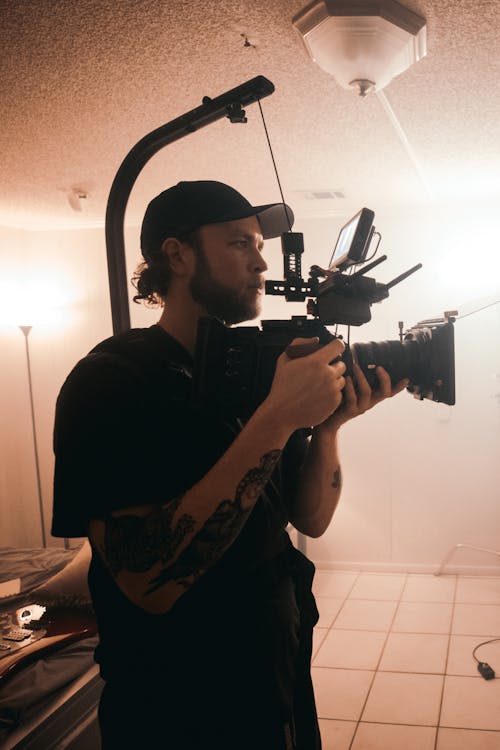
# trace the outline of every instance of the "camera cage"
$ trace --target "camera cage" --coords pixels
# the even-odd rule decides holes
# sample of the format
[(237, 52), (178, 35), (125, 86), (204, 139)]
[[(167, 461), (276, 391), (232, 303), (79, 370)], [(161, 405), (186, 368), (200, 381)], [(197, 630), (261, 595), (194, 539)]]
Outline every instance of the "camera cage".
[[(350, 325), (360, 326), (371, 320), (371, 305), (388, 297), (390, 289), (422, 267), (419, 263), (384, 285), (365, 274), (387, 259), (384, 255), (352, 273), (343, 273), (339, 269), (363, 264), (375, 232), (373, 225), (374, 212), (364, 207), (342, 227), (339, 237), (349, 228), (351, 245), (336, 243), (343, 249), (336, 260), (336, 249), (327, 270), (312, 265), (308, 281), (303, 280), (301, 272), (301, 257), (304, 251), (303, 234), (291, 231), (282, 235), (284, 279), (265, 281), (266, 294), (284, 296), (287, 301), (307, 301), (307, 316), (293, 316), (287, 320), (262, 320), (260, 326), (241, 326), (229, 328), (215, 318), (205, 317), (199, 321), (193, 380), (193, 391), (196, 403), (212, 403), (239, 417), (248, 418), (269, 393), (277, 359), (295, 337), (317, 337), (322, 345), (335, 338), (327, 326)], [(348, 374), (353, 374), (353, 360), (357, 361), (371, 386), (377, 387), (376, 366), (381, 365), (388, 371), (393, 384), (407, 376), (411, 380), (407, 390), (420, 400), (426, 399), (451, 405), (455, 403), (454, 346), (454, 313), (448, 312), (441, 318), (421, 321), (403, 333), (404, 324), (399, 322), (399, 339), (382, 342), (357, 343), (347, 347), (343, 355)]]

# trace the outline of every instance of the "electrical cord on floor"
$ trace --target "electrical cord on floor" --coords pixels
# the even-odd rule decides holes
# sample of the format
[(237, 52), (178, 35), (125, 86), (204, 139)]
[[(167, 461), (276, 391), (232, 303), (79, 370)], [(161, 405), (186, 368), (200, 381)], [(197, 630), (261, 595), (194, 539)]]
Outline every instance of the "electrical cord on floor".
[(500, 638), (495, 638), (490, 640), (485, 641), (477, 645), (472, 652), (472, 656), (477, 663), (477, 668), (479, 672), (485, 680), (490, 680), (495, 678), (495, 672), (492, 668), (487, 662), (482, 662), (475, 656), (476, 650), (483, 646), (500, 640)]

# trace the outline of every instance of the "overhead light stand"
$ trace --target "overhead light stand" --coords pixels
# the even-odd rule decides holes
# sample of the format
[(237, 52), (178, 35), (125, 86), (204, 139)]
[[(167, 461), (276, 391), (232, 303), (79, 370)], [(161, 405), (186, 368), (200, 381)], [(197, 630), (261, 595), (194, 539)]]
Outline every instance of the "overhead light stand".
[(108, 198), (105, 221), (106, 248), (113, 331), (114, 335), (130, 329), (130, 311), (129, 307), (124, 234), (124, 222), (126, 206), (132, 189), (139, 174), (147, 162), (162, 148), (222, 118), (227, 118), (232, 123), (246, 123), (244, 107), (258, 101), (274, 92), (274, 84), (263, 76), (258, 76), (214, 98), (204, 97), (201, 105), (147, 134), (131, 149), (122, 162), (114, 178)]

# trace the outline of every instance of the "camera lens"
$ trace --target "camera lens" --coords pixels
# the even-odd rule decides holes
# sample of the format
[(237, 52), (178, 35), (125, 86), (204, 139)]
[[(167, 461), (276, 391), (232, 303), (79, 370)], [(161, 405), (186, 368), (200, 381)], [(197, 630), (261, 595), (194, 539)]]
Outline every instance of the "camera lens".
[(405, 378), (409, 378), (411, 383), (418, 383), (425, 380), (425, 374), (429, 364), (430, 348), (429, 349), (430, 336), (424, 331), (418, 331), (414, 333), (407, 334), (402, 343), (398, 340), (389, 340), (378, 342), (357, 343), (352, 345), (353, 355), (372, 388), (377, 386), (378, 380), (375, 370), (376, 366), (382, 366), (389, 374), (393, 385)]

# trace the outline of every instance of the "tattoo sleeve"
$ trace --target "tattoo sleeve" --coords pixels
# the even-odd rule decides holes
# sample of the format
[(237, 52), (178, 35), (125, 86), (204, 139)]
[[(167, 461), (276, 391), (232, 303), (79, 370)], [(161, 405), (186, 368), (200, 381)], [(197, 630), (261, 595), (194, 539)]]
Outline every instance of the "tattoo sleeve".
[(104, 555), (114, 576), (123, 570), (144, 574), (157, 563), (161, 563), (160, 573), (150, 580), (150, 586), (146, 593), (152, 593), (171, 580), (185, 589), (192, 585), (206, 570), (218, 560), (239, 534), (265, 485), (270, 478), (280, 456), (281, 450), (274, 450), (264, 455), (260, 460), (259, 466), (248, 471), (239, 483), (233, 500), (226, 499), (221, 501), (214, 511), (196, 532), (199, 523), (195, 517), (181, 511), (183, 496), (177, 498), (164, 507), (158, 507), (146, 517), (131, 516), (108, 517), (105, 522)]

